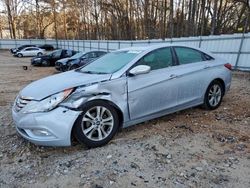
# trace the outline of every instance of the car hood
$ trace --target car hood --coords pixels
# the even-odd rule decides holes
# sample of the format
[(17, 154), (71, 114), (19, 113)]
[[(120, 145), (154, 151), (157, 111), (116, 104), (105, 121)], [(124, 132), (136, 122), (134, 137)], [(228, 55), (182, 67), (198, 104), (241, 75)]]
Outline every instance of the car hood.
[(69, 71), (67, 72), (54, 75), (35, 81), (28, 85), (20, 92), (20, 96), (25, 97), (31, 98), (35, 100), (41, 100), (51, 95), (62, 91), (66, 89), (72, 88), (74, 87), (87, 85), (89, 84), (103, 81), (108, 80), (111, 78), (111, 74), (91, 74), (78, 72), (73, 70), (74, 71)]
[(57, 61), (58, 62), (65, 64), (69, 59), (70, 61), (70, 58), (69, 58), (64, 58)]

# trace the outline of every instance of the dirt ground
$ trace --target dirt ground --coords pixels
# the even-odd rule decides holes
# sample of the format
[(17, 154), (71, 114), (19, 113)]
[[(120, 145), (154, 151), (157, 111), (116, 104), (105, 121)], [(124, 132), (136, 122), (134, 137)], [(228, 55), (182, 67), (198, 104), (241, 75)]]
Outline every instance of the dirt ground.
[[(100, 148), (88, 149), (79, 144), (71, 147), (59, 148), (35, 146), (17, 135), (11, 116), (11, 108), (13, 101), (19, 90), (32, 81), (55, 73), (54, 68), (30, 67), (30, 58), (13, 58), (8, 51), (0, 51), (0, 187), (82, 187), (86, 188), (117, 187), (225, 187), (250, 188), (250, 73), (234, 72), (231, 90), (224, 98), (222, 104), (217, 110), (207, 111), (197, 107), (169, 115), (128, 128), (121, 130), (109, 144)], [(28, 70), (23, 70), (22, 65), (29, 65)]]

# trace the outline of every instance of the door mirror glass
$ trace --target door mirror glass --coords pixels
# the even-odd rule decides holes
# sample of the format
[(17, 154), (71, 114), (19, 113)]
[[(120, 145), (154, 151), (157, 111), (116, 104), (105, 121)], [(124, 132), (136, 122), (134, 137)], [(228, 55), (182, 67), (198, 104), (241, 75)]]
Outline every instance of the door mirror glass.
[(129, 71), (129, 74), (135, 76), (136, 75), (149, 73), (151, 69), (150, 66), (144, 65), (139, 65), (133, 68)]

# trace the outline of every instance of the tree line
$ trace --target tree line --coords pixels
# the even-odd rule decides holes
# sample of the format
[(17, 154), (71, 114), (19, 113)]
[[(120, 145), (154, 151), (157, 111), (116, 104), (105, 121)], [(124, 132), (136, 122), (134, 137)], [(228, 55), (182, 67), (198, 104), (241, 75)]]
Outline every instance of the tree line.
[(182, 37), (187, 36), (212, 35), (242, 32), (248, 32), (250, 29), (250, 6), (248, 0), (0, 0), (4, 6), (4, 10), (0, 13), (0, 29), (1, 33), (4, 28), (9, 30), (11, 38), (39, 38), (76, 39), (119, 40), (129, 40), (144, 39)]

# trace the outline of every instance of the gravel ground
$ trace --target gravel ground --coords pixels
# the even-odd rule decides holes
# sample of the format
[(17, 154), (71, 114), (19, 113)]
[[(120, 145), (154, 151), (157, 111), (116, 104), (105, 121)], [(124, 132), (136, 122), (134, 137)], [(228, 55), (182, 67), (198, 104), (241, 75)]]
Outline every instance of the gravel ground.
[[(82, 187), (86, 188), (117, 187), (225, 187), (250, 187), (250, 84), (250, 73), (234, 72), (231, 90), (224, 98), (221, 107), (213, 111), (207, 111), (197, 107), (169, 115), (128, 128), (121, 130), (109, 144), (100, 148), (89, 149), (79, 144), (64, 148), (44, 147), (33, 145), (17, 135), (11, 116), (11, 105), (19, 90), (32, 81), (56, 73), (53, 67), (46, 68), (29, 66), (30, 58), (15, 58), (5, 51), (0, 51), (0, 187)], [(29, 65), (28, 70), (23, 70), (22, 65)]]

